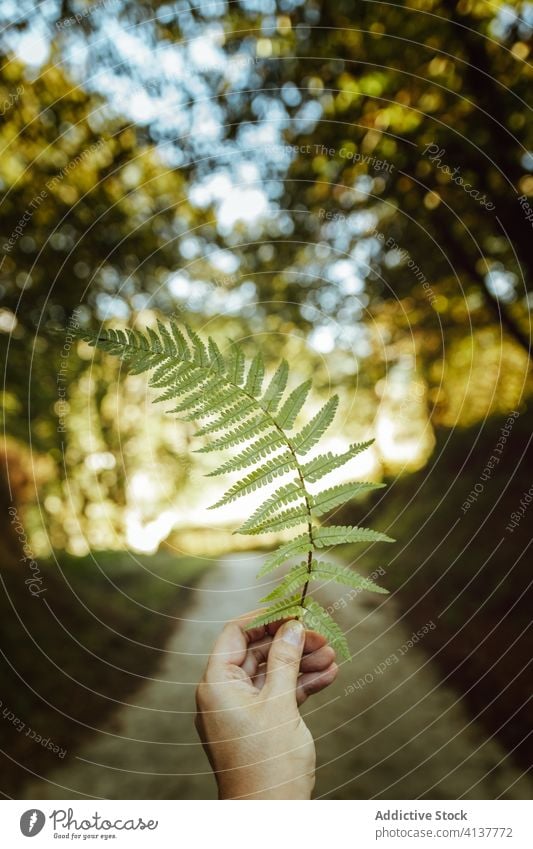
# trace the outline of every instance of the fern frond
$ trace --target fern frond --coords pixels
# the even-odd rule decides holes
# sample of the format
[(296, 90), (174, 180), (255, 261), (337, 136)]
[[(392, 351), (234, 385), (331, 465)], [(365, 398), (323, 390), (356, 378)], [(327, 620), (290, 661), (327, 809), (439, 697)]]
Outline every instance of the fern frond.
[(357, 482), (341, 484), (327, 489), (317, 494), (311, 495), (311, 513), (315, 516), (320, 516), (330, 511), (336, 507), (349, 501), (356, 497), (365, 491), (382, 488), (385, 484), (366, 482)]
[(290, 594), (294, 594), (296, 590), (305, 585), (309, 579), (309, 574), (307, 561), (303, 561), (289, 571), (283, 580), (274, 589), (261, 599), (261, 602), (269, 602), (283, 597)]
[(361, 575), (347, 567), (337, 564), (328, 563), (321, 561), (314, 561), (312, 565), (311, 575), (311, 579), (316, 581), (319, 580), (328, 582), (332, 581), (343, 585), (384, 594), (388, 594), (388, 590), (380, 586), (369, 579)]
[(188, 344), (182, 332), (174, 321), (170, 320), (170, 329), (176, 348), (177, 356), (183, 360), (189, 360), (191, 356)]
[(216, 389), (219, 385), (219, 377), (216, 375), (201, 382), (198, 388), (198, 379), (197, 377), (195, 391), (185, 396), (181, 402), (169, 412), (174, 413), (180, 413), (189, 410), (195, 410), (198, 404), (205, 403), (205, 399), (207, 394)]
[(226, 373), (229, 381), (234, 384), (241, 386), (244, 380), (245, 364), (245, 357), (241, 347), (236, 343), (232, 343), (232, 347), (227, 365)]
[(132, 329), (127, 329), (123, 332), (125, 332), (127, 340), (127, 346), (131, 349), (149, 350), (149, 345), (148, 341), (145, 336), (141, 331), (137, 331)]
[(160, 393), (156, 398), (156, 402), (161, 402), (171, 400), (182, 394), (198, 387), (199, 377), (196, 369), (188, 365), (175, 375), (173, 380), (166, 386), (165, 391)]
[(350, 543), (365, 542), (375, 542), (379, 541), (388, 542), (394, 542), (393, 539), (382, 533), (367, 528), (363, 528), (355, 526), (327, 526), (318, 528), (313, 534), (313, 541), (318, 548), (321, 548)]
[(373, 444), (374, 440), (351, 445), (346, 452), (336, 455), (330, 452), (318, 456), (302, 466), (302, 470), (304, 477), (308, 482), (313, 483), (337, 468), (341, 467), (358, 454)]
[(204, 393), (204, 398), (195, 406), (195, 410), (193, 418), (204, 419), (212, 415), (214, 408), (222, 412), (226, 411), (230, 408), (233, 408), (239, 399), (241, 391), (239, 388), (232, 389), (231, 387), (222, 386), (217, 387), (215, 386), (213, 390), (207, 394)]
[(346, 526), (318, 526), (315, 519), (353, 498), (362, 491), (380, 486), (372, 483), (344, 483), (310, 494), (308, 486), (343, 465), (372, 443), (353, 444), (342, 454), (324, 453), (305, 463), (300, 463), (298, 457), (307, 453), (317, 444), (333, 420), (338, 406), (338, 396), (331, 397), (294, 437), (288, 436), (305, 404), (311, 387), (310, 381), (298, 384), (283, 401), (290, 370), (286, 361), (280, 363), (264, 389), (265, 367), (261, 353), (257, 352), (247, 370), (242, 348), (233, 342), (226, 357), (213, 339), (207, 338), (207, 345), (189, 325), (184, 326), (184, 333), (173, 320), (167, 326), (158, 320), (156, 328), (147, 327), (145, 331), (109, 329), (95, 337), (83, 332), (78, 334), (90, 344), (124, 360), (132, 373), (152, 372), (148, 382), (155, 392), (157, 401), (172, 401), (175, 406), (171, 412), (198, 423), (197, 436), (209, 436), (212, 441), (198, 450), (205, 452), (233, 450), (233, 456), (221, 463), (210, 475), (215, 476), (248, 470), (247, 474), (231, 486), (213, 507), (224, 506), (290, 473), (293, 479), (279, 486), (238, 529), (238, 533), (255, 535), (307, 525), (306, 530), (267, 556), (259, 575), (265, 575), (294, 558), (300, 561), (264, 600), (274, 603), (257, 617), (250, 627), (275, 621), (281, 618), (297, 617), (326, 637), (343, 656), (349, 657), (347, 643), (342, 632), (324, 609), (307, 594), (309, 584), (318, 581), (331, 581), (378, 592), (387, 592), (347, 567), (316, 560), (313, 555), (316, 550), (352, 542), (393, 541), (384, 534), (365, 528)]
[[(152, 353), (143, 356), (135, 357), (134, 361), (129, 366), (129, 370), (131, 374), (140, 374), (151, 370), (161, 363), (162, 359), (165, 359), (160, 354)], [(128, 359), (129, 355), (124, 354), (121, 359)]]
[(343, 632), (337, 624), (322, 606), (312, 599), (307, 597), (305, 600), (305, 612), (303, 618), (306, 626), (324, 636), (333, 648), (346, 660), (350, 660), (351, 656), (347, 642)]
[(229, 410), (203, 427), (196, 431), (195, 436), (201, 436), (214, 433), (218, 431), (223, 431), (227, 428), (246, 418), (254, 412), (256, 407), (253, 399), (245, 398), (241, 400)]
[(249, 533), (264, 522), (271, 514), (276, 512), (279, 508), (287, 505), (299, 498), (305, 498), (305, 493), (298, 479), (277, 489), (253, 514), (236, 532), (243, 534)]
[(324, 405), (315, 416), (292, 440), (293, 447), (297, 454), (305, 454), (316, 444), (333, 420), (338, 406), (339, 399), (337, 395), (333, 395)]
[(200, 367), (209, 367), (210, 362), (206, 347), (201, 339), (195, 331), (187, 324), (185, 324), (185, 329), (190, 340), (191, 340), (193, 352), (193, 362)]
[(261, 401), (265, 410), (271, 413), (275, 411), (279, 404), (286, 386), (288, 378), (289, 370), (288, 364), (286, 360), (282, 360), (263, 395)]
[(278, 602), (268, 608), (254, 619), (246, 628), (250, 629), (286, 618), (295, 618), (305, 616), (305, 609), (301, 606), (299, 594), (292, 597)]
[(256, 490), (266, 484), (295, 467), (294, 459), (290, 452), (287, 451), (268, 461), (263, 465), (249, 474), (239, 482), (233, 485), (216, 504), (213, 505), (211, 509), (222, 506), (233, 501), (242, 496)]
[(265, 370), (262, 356), (260, 352), (257, 352), (251, 363), (244, 388), (247, 393), (255, 397), (259, 396), (261, 393), (262, 384)]
[(255, 535), (270, 532), (278, 532), (302, 524), (308, 524), (309, 516), (305, 503), (296, 507), (290, 508), (279, 513), (267, 519), (261, 524), (257, 525), (251, 530), (247, 531), (248, 534)]
[(277, 432), (262, 437), (253, 443), (241, 453), (236, 456), (208, 474), (208, 476), (218, 476), (236, 471), (250, 466), (272, 453), (285, 443), (284, 438)]
[(230, 448), (245, 442), (263, 430), (272, 430), (273, 426), (271, 422), (261, 414), (257, 415), (230, 431), (226, 434), (195, 450), (198, 453), (206, 453)]
[(339, 583), (343, 585), (384, 594), (389, 593), (386, 589), (379, 586), (371, 580), (360, 575), (347, 567), (341, 565), (312, 560), (310, 568), (307, 560), (293, 567), (277, 587), (260, 601), (264, 602), (274, 600), (295, 592), (295, 590), (309, 582), (318, 581)]
[(312, 544), (309, 539), (308, 535), (303, 534), (290, 541), (282, 545), (275, 551), (267, 556), (262, 566), (257, 575), (258, 578), (270, 573), (285, 563), (286, 561), (295, 556), (312, 552), (313, 548)]
[(219, 374), (223, 374), (225, 372), (226, 364), (222, 354), (215, 341), (210, 336), (208, 339), (208, 346), (209, 360), (211, 365)]
[(290, 430), (293, 426), (297, 416), (304, 404), (311, 388), (311, 381), (306, 381), (294, 389), (291, 393), (275, 418), (275, 420), (279, 427), (285, 430)]
[(177, 349), (176, 344), (165, 325), (157, 318), (157, 326), (162, 346), (163, 352), (170, 357), (175, 357), (178, 352)]
[[(146, 331), (149, 340), (150, 346), (154, 352), (160, 353), (164, 352), (163, 344), (156, 332), (150, 327), (146, 327)], [(115, 331), (116, 334), (122, 331)]]
[(168, 360), (165, 360), (152, 374), (150, 378), (149, 385), (154, 388), (165, 388), (178, 381), (181, 377), (190, 372), (191, 368), (190, 364), (186, 362), (181, 362), (175, 365), (169, 367)]

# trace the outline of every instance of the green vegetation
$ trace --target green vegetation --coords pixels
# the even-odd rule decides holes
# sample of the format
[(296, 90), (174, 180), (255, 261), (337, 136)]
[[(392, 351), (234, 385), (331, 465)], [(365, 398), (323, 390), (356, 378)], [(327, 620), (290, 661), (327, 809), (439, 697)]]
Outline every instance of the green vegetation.
[(225, 358), (214, 340), (209, 337), (207, 346), (189, 326), (185, 325), (188, 340), (174, 321), (167, 327), (158, 321), (158, 331), (108, 330), (97, 336), (81, 332), (82, 338), (106, 352), (121, 357), (133, 373), (153, 371), (149, 384), (158, 392), (157, 401), (180, 401), (171, 411), (186, 421), (199, 421), (202, 425), (196, 435), (216, 438), (200, 451), (241, 450), (210, 474), (215, 476), (253, 468), (244, 478), (233, 484), (213, 507), (221, 507), (290, 473), (292, 480), (278, 488), (236, 532), (244, 534), (261, 534), (306, 526), (306, 531), (268, 557), (260, 573), (264, 575), (284, 564), (289, 558), (305, 554), (306, 560), (292, 568), (279, 586), (262, 600), (275, 602), (251, 622), (250, 628), (288, 617), (299, 617), (309, 627), (324, 635), (344, 658), (351, 657), (345, 637), (327, 611), (307, 594), (310, 582), (331, 581), (378, 592), (387, 592), (353, 571), (314, 558), (315, 550), (351, 542), (392, 541), (386, 535), (364, 528), (347, 526), (323, 529), (314, 520), (364, 492), (382, 486), (374, 483), (345, 483), (317, 492), (310, 493), (308, 486), (342, 465), (368, 447), (369, 443), (354, 444), (342, 455), (322, 454), (306, 463), (300, 461), (319, 441), (333, 420), (339, 397), (333, 396), (303, 428), (290, 436), (310, 389), (310, 382), (298, 386), (283, 400), (289, 375), (288, 364), (283, 360), (264, 389), (265, 368), (261, 352), (257, 352), (248, 369), (241, 346), (233, 344), (229, 356)]
[[(0, 639), (4, 656), (0, 718), (0, 746), (6, 754), (0, 766), (0, 785), (4, 793), (13, 794), (29, 776), (25, 768), (43, 774), (57, 764), (57, 758), (70, 757), (83, 736), (101, 727), (103, 721), (128, 701), (131, 694), (156, 672), (163, 655), (165, 642), (175, 627), (190, 590), (212, 564), (205, 560), (177, 557), (166, 551), (152, 557), (136, 556), (126, 552), (95, 552), (84, 559), (62, 555), (57, 562), (40, 562), (41, 596), (33, 598), (18, 570), (3, 571), (0, 599)], [(42, 740), (50, 740), (50, 749), (43, 745)]]
[[(474, 428), (437, 431), (437, 447), (427, 466), (418, 473), (389, 482), (386, 499), (370, 498), (363, 507), (343, 508), (339, 519), (349, 522), (367, 521), (369, 512), (380, 530), (399, 537), (384, 579), (414, 631), (432, 620), (437, 624), (423, 642), (442, 674), (466, 699), (472, 715), (477, 716), (491, 734), (496, 734), (527, 769), (530, 765), (530, 731), (533, 720), (533, 704), (530, 697), (531, 565), (531, 506), (526, 507), (531, 485), (533, 415), (529, 410), (514, 418), (493, 418), (481, 432)], [(384, 565), (377, 551), (371, 548), (361, 555), (357, 548), (344, 547), (343, 557), (369, 575)], [(510, 524), (523, 502), (527, 512), (515, 528)]]

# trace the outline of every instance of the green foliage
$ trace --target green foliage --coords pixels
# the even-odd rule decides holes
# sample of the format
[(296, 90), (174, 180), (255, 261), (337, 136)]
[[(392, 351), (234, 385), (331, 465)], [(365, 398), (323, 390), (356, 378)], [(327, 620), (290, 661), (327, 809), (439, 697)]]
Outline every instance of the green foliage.
[(338, 404), (338, 396), (331, 397), (311, 420), (293, 437), (288, 435), (305, 403), (310, 389), (310, 381), (293, 389), (275, 416), (288, 382), (289, 370), (287, 363), (282, 362), (263, 390), (265, 368), (261, 352), (257, 353), (247, 370), (242, 349), (234, 343), (226, 359), (212, 338), (206, 345), (190, 327), (185, 326), (186, 337), (173, 321), (166, 327), (158, 321), (158, 332), (148, 327), (147, 332), (108, 330), (97, 337), (85, 333), (81, 336), (91, 344), (124, 360), (135, 373), (153, 371), (150, 381), (159, 401), (179, 401), (172, 411), (201, 424), (197, 434), (214, 438), (202, 451), (232, 449), (234, 455), (209, 474), (215, 476), (251, 469), (225, 492), (213, 507), (222, 506), (263, 487), (279, 477), (291, 474), (293, 479), (278, 487), (236, 532), (246, 534), (258, 534), (305, 526), (305, 531), (267, 557), (259, 575), (266, 575), (300, 554), (306, 556), (263, 600), (272, 604), (251, 623), (250, 628), (288, 617), (297, 617), (326, 637), (343, 657), (349, 658), (348, 646), (343, 633), (329, 615), (307, 592), (310, 582), (333, 582), (382, 593), (387, 591), (348, 568), (332, 563), (318, 561), (312, 556), (316, 549), (354, 542), (392, 541), (384, 534), (365, 528), (317, 525), (316, 518), (351, 500), (363, 491), (378, 488), (381, 484), (353, 482), (341, 484), (311, 493), (307, 486), (347, 462), (371, 443), (354, 444), (341, 455), (323, 454), (302, 465), (298, 458), (316, 445), (333, 420)]

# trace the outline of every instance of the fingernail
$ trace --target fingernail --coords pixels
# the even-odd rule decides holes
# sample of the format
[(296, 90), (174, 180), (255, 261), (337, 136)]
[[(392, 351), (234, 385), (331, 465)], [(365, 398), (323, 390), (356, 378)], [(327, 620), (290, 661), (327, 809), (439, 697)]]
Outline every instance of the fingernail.
[(295, 646), (299, 646), (303, 640), (304, 632), (304, 628), (301, 622), (296, 620), (291, 620), (283, 626), (282, 633), (282, 639), (288, 643)]

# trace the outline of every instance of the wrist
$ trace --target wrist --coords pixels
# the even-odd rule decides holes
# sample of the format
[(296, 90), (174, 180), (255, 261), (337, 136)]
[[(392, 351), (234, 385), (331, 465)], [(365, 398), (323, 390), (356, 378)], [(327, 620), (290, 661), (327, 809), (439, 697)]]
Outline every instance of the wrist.
[(219, 798), (221, 800), (241, 799), (252, 800), (310, 800), (314, 784), (314, 775), (305, 774), (296, 778), (292, 776), (284, 776), (278, 771), (270, 773), (263, 772), (259, 775), (243, 770), (230, 770), (216, 775)]

